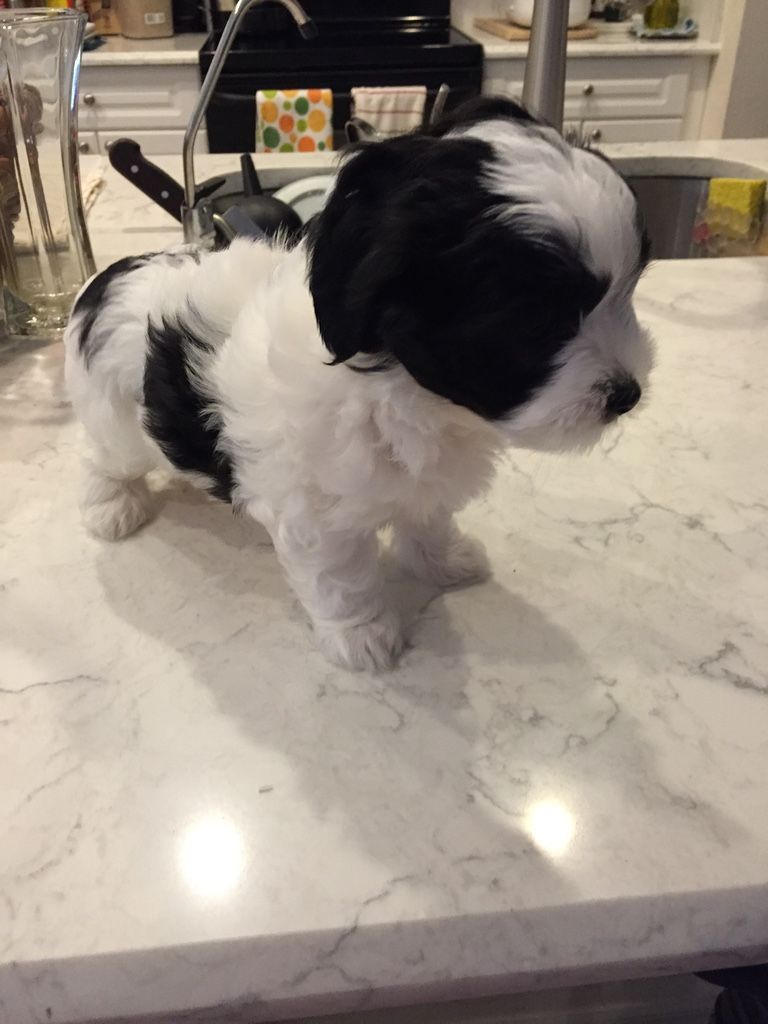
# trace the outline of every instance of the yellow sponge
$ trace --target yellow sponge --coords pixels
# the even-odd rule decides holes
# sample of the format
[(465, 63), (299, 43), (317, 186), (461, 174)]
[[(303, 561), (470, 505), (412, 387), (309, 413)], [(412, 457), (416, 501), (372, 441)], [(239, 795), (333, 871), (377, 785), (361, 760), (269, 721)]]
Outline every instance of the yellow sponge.
[(710, 231), (734, 239), (755, 238), (760, 228), (766, 191), (766, 180), (760, 180), (725, 178), (714, 178), (710, 181), (706, 214), (706, 218)]
[(710, 181), (709, 192), (709, 204), (717, 205), (730, 208), (739, 213), (752, 217), (758, 216), (761, 211), (766, 191), (766, 181), (754, 179), (720, 178), (714, 178)]

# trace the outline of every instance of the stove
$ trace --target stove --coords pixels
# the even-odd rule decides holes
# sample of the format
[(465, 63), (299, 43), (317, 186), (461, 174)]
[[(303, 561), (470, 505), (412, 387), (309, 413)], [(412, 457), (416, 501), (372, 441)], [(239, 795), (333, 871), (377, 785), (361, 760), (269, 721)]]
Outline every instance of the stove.
[[(255, 142), (256, 90), (275, 88), (331, 88), (334, 96), (333, 124), (336, 147), (344, 141), (343, 127), (351, 112), (350, 90), (357, 86), (426, 85), (428, 114), (441, 83), (450, 87), (447, 109), (481, 92), (483, 48), (450, 26), (450, 0), (307, 0), (303, 5), (318, 27), (318, 37), (303, 41), (286, 11), (279, 5), (260, 5), (248, 15), (223, 68), (206, 117), (210, 152), (252, 151)], [(209, 68), (227, 13), (214, 10), (216, 29), (200, 50), (201, 79)]]

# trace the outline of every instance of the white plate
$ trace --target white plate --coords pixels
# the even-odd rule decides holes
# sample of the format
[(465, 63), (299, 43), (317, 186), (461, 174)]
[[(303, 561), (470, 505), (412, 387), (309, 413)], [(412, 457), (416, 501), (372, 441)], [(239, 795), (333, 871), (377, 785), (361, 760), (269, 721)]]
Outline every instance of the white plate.
[(335, 178), (333, 174), (321, 174), (304, 178), (290, 183), (274, 193), (274, 197), (284, 202), (293, 208), (304, 223), (321, 210), (325, 204), (326, 199)]

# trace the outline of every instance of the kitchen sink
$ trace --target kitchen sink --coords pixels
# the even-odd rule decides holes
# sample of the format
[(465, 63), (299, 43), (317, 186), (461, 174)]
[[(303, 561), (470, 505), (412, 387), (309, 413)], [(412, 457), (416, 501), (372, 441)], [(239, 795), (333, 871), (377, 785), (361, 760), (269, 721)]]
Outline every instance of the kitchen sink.
[(627, 181), (634, 191), (644, 218), (647, 232), (651, 242), (651, 251), (654, 259), (680, 259), (697, 255), (692, 244), (693, 232), (699, 213), (703, 210), (707, 198), (710, 178), (706, 177), (659, 175), (654, 176), (628, 176)]
[[(698, 257), (706, 254), (698, 247), (693, 245), (694, 230), (700, 215), (706, 207), (710, 180), (715, 177), (763, 179), (766, 171), (754, 166), (730, 160), (690, 157), (639, 157), (615, 156), (612, 161), (634, 190), (644, 217), (651, 243), (652, 254), (655, 259), (676, 259)], [(301, 212), (306, 216), (318, 211), (324, 203), (324, 190), (320, 190), (317, 196), (308, 200), (307, 208)], [(746, 243), (739, 249), (739, 254), (749, 255), (757, 253), (757, 248)], [(327, 170), (325, 166), (316, 170)]]
[[(689, 158), (617, 158), (614, 163), (624, 175), (637, 196), (651, 242), (652, 256), (657, 259), (679, 259), (704, 255), (693, 243), (694, 228), (706, 205), (710, 180), (715, 177), (761, 179), (765, 177), (764, 171), (752, 166), (731, 161)], [(749, 255), (749, 245), (745, 242), (743, 255)]]

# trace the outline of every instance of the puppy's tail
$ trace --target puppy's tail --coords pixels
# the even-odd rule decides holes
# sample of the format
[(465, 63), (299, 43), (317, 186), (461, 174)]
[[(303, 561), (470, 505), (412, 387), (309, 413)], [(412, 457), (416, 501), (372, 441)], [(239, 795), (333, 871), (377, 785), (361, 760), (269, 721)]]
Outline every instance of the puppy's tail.
[(116, 479), (107, 475), (93, 464), (87, 463), (85, 483), (82, 500), (83, 523), (93, 535), (106, 540), (118, 540), (133, 533), (150, 518), (151, 509), (149, 492), (143, 477), (135, 479)]

